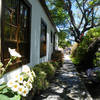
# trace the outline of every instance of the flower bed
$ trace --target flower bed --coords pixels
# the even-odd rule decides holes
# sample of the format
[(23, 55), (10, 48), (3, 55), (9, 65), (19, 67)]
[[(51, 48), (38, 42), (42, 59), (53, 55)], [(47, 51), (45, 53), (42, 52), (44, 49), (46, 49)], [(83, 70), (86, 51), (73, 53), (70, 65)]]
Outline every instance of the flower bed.
[[(2, 83), (0, 86), (0, 98), (2, 98), (2, 100), (32, 100), (35, 94), (39, 94), (42, 91), (48, 88), (50, 80), (54, 77), (56, 70), (57, 69), (59, 65), (58, 62), (53, 61), (51, 62), (46, 62), (35, 65), (33, 68), (30, 68), (30, 67), (26, 65), (22, 66), (22, 72), (18, 74), (17, 74), (11, 79), (6, 83)], [(14, 60), (18, 57), (21, 57), (21, 55), (17, 53), (14, 49), (9, 49), (9, 53), (10, 51), (11, 58), (7, 65), (5, 70), (1, 72), (2, 77), (4, 73), (5, 73), (7, 68), (8, 68), (9, 64), (13, 62), (11, 61)], [(1, 62), (0, 65), (2, 69), (3, 64)]]

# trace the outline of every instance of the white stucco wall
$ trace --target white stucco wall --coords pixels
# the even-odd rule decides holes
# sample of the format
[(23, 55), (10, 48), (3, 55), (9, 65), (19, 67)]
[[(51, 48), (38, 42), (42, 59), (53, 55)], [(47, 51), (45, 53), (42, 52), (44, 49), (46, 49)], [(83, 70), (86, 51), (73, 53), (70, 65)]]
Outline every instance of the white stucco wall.
[[(1, 35), (1, 8), (2, 6), (1, 5), (2, 1), (0, 0), (0, 37)], [(1, 58), (1, 45), (0, 47), (0, 60)], [(0, 38), (0, 45), (1, 43), (1, 36)]]
[[(30, 51), (31, 49), (30, 54), (30, 63), (27, 65), (34, 66), (36, 64), (38, 64), (42, 62), (46, 62), (46, 61), (50, 60), (51, 56), (51, 54), (53, 51), (53, 41), (51, 44), (51, 30), (54, 34), (55, 30), (50, 21), (41, 5), (38, 0), (27, 0), (31, 3), (32, 7), (32, 11), (31, 22), (31, 44)], [(41, 58), (40, 57), (40, 40), (41, 24), (41, 17), (47, 25), (47, 49), (46, 56)], [(15, 74), (16, 73), (20, 73), (22, 69), (22, 67), (21, 67), (17, 69), (4, 75), (4, 76), (0, 81), (0, 83), (4, 81), (7, 81), (12, 78)], [(1, 15), (0, 17), (0, 25), (1, 23)], [(0, 16), (1, 14), (1, 8), (0, 10)], [(1, 0), (0, 0), (0, 4), (1, 4)], [(0, 28), (0, 32), (1, 34), (1, 30)], [(57, 38), (56, 40), (58, 40)]]
[(55, 38), (55, 49), (58, 50), (58, 35), (56, 33)]
[[(45, 12), (42, 7), (38, 0), (29, 0), (29, 1), (32, 5), (32, 25), (30, 26), (32, 26), (31, 30), (32, 28), (31, 33), (32, 31), (31, 36), (31, 60), (30, 64), (32, 65), (37, 64), (41, 62), (44, 62), (50, 60), (50, 56), (53, 49), (52, 50), (52, 45), (50, 40), (51, 36), (50, 33), (51, 35), (51, 30), (52, 30), (54, 34), (54, 28), (51, 23), (46, 14), (45, 13)], [(45, 54), (48, 54), (44, 57), (40, 58), (40, 38), (41, 24), (41, 18), (44, 20), (47, 25), (47, 53)]]

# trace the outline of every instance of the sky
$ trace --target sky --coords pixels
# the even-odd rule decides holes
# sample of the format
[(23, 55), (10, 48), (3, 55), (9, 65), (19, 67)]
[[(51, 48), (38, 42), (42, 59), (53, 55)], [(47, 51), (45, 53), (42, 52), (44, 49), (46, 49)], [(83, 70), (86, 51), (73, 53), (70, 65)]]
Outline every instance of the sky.
[[(72, 11), (73, 9), (75, 16), (75, 20), (77, 26), (80, 22), (80, 20), (82, 16), (82, 15), (79, 9), (76, 8), (75, 3), (74, 1), (72, 5), (74, 5), (72, 7)], [(100, 18), (100, 6), (98, 6), (98, 11), (96, 15), (97, 16)], [(61, 31), (62, 30), (64, 29), (65, 31), (66, 27), (60, 27)], [(70, 34), (69, 37), (70, 39), (74, 39)], [(59, 30), (59, 28), (57, 27), (58, 32)], [(82, 30), (82, 29), (83, 28), (79, 29)], [(91, 1), (92, 0), (90, 0), (90, 1)], [(84, 23), (84, 22), (83, 21), (83, 23)], [(66, 40), (67, 40), (67, 39), (66, 38)], [(79, 17), (80, 17), (80, 18), (79, 18)]]

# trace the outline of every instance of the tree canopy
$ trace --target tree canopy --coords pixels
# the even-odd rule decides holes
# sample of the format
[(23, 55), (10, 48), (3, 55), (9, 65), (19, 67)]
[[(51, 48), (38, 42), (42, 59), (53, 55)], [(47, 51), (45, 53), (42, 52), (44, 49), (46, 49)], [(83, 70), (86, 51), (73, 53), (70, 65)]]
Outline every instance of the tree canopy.
[(93, 1), (89, 0), (46, 0), (47, 4), (48, 7), (51, 13), (53, 19), (55, 23), (58, 27), (58, 28), (66, 30), (70, 30), (70, 34), (75, 37), (75, 41), (78, 42), (80, 42), (81, 38), (81, 36), (85, 34), (88, 30), (94, 27), (100, 26), (100, 0), (91, 0)]
[(69, 40), (66, 40), (67, 34), (66, 32), (61, 30), (58, 34), (59, 40), (58, 41), (58, 45), (63, 48), (68, 47), (72, 44), (71, 43)]

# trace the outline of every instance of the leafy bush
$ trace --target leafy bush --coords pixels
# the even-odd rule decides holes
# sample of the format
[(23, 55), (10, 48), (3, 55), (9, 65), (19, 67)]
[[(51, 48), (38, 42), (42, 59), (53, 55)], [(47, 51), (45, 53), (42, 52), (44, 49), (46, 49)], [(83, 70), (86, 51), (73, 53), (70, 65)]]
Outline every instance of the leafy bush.
[(74, 64), (77, 65), (81, 62), (78, 61), (80, 61), (78, 57), (77, 58), (73, 58), (71, 59)]
[(47, 79), (51, 79), (54, 75), (55, 73), (55, 69), (52, 64), (49, 63), (51, 62), (43, 62), (45, 63), (41, 63), (34, 66), (34, 67), (38, 67), (47, 74)]
[(34, 66), (33, 69), (36, 75), (34, 86), (36, 94), (37, 93), (38, 93), (42, 90), (46, 90), (44, 89), (48, 88), (49, 84), (49, 82), (53, 77), (55, 73), (56, 69), (58, 66), (57, 62), (43, 62), (45, 63), (41, 63)]
[(59, 68), (58, 62), (54, 61), (49, 62), (54, 66), (55, 69)]
[(100, 66), (100, 51), (97, 51), (95, 54), (95, 58), (93, 60), (94, 65), (98, 67)]
[[(84, 65), (83, 63), (86, 58), (87, 58), (88, 48), (92, 42), (98, 38), (99, 36), (100, 38), (100, 28), (94, 28), (88, 31), (86, 36), (84, 36), (82, 42), (80, 43), (76, 49), (74, 49), (74, 51), (72, 53), (73, 61), (72, 59), (73, 63), (74, 63), (78, 65), (80, 65), (78, 64)], [(87, 62), (86, 61), (86, 63), (87, 63)], [(90, 66), (91, 66), (91, 65), (90, 64)], [(87, 66), (87, 67), (88, 67), (89, 66)], [(86, 67), (86, 66), (85, 66), (85, 67)]]
[(77, 48), (78, 47), (78, 43), (74, 43), (72, 47), (71, 52), (72, 55), (70, 56), (75, 57)]
[(47, 88), (49, 83), (48, 82), (46, 78), (47, 76), (47, 74), (43, 71), (42, 70), (40, 67), (34, 67), (33, 69), (36, 74), (36, 76), (34, 84), (35, 92), (38, 93), (42, 90), (46, 89)]
[(59, 66), (62, 66), (63, 60), (63, 53), (60, 51), (57, 50), (53, 52), (51, 58), (52, 60), (58, 62)]
[[(45, 89), (47, 88), (49, 84), (49, 80), (53, 78), (54, 75), (56, 70), (58, 67), (58, 63), (56, 62), (46, 62), (44, 63), (43, 63), (35, 65), (33, 69), (31, 70), (30, 71), (30, 67), (26, 65), (25, 64), (22, 68), (22, 72), (14, 76), (12, 80), (11, 78), (7, 83), (3, 84), (0, 85), (0, 98), (2, 98), (4, 100), (22, 100), (25, 96), (26, 100), (28, 98), (29, 100), (28, 96), (29, 96), (33, 97), (35, 93), (39, 93), (40, 91)], [(1, 62), (0, 64), (0, 68), (2, 68), (3, 64)], [(15, 52), (15, 49), (14, 51), (19, 57), (19, 54)], [(10, 60), (8, 64), (11, 62)], [(7, 66), (8, 68), (8, 65)]]
[(98, 80), (100, 81), (100, 71), (96, 71), (96, 75)]

